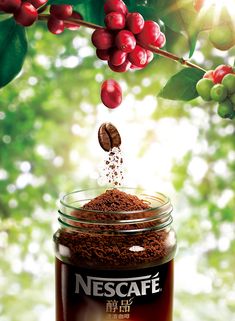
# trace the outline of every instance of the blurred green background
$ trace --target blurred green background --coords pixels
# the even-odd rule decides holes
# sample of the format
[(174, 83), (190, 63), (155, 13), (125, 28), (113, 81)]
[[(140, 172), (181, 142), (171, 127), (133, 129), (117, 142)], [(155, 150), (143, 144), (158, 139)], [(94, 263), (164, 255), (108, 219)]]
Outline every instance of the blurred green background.
[[(103, 62), (97, 60), (89, 39), (91, 32), (81, 29), (76, 32), (67, 32), (57, 37), (47, 32), (42, 23), (35, 28), (29, 29), (28, 36), (30, 40), (29, 51), (23, 70), (16, 80), (0, 91), (0, 207), (1, 211), (0, 240), (0, 321), (37, 321), (54, 320), (54, 277), (52, 235), (57, 229), (56, 213), (58, 199), (63, 193), (96, 185), (106, 155), (97, 144), (97, 129), (103, 121), (111, 121), (118, 127), (123, 139), (122, 148), (125, 166), (125, 185), (148, 187), (171, 196), (174, 207), (174, 225), (177, 231), (179, 247), (176, 259), (175, 300), (174, 321), (193, 321), (234, 320), (235, 310), (235, 222), (235, 130), (234, 121), (222, 120), (216, 113), (216, 105), (203, 102), (200, 98), (188, 103), (157, 99), (157, 94), (169, 77), (181, 69), (180, 65), (158, 56), (145, 70), (123, 74), (113, 74)], [(224, 53), (215, 49), (208, 43), (207, 34), (201, 34), (193, 59), (208, 70), (222, 63), (233, 63), (234, 49)], [(122, 105), (112, 112), (101, 104), (99, 91), (102, 81), (111, 77), (121, 82), (124, 97)], [(188, 49), (185, 38), (173, 33), (168, 39), (170, 51), (187, 56)]]

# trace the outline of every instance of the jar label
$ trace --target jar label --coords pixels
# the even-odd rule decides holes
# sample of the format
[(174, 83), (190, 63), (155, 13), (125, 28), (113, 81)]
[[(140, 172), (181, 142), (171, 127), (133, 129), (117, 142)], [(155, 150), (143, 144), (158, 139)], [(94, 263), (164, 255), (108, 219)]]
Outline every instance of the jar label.
[(62, 262), (56, 258), (56, 288), (57, 321), (99, 321), (120, 320), (143, 321), (172, 321), (173, 276), (173, 260), (167, 263), (150, 268), (130, 270), (95, 270), (79, 268), (73, 266)]

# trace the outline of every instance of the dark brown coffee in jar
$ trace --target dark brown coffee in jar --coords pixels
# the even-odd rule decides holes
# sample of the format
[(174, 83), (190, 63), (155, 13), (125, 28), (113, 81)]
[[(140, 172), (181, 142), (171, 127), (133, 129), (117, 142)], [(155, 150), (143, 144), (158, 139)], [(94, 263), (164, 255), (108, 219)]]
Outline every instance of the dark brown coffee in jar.
[(59, 220), (61, 227), (54, 235), (56, 258), (56, 321), (101, 321), (120, 320), (143, 321), (172, 321), (173, 291), (173, 275), (174, 257), (176, 249), (176, 238), (175, 233), (171, 226), (172, 220), (172, 207), (168, 198), (159, 193), (152, 193), (135, 189), (100, 189), (80, 191), (66, 195), (61, 201), (61, 206), (59, 212)]

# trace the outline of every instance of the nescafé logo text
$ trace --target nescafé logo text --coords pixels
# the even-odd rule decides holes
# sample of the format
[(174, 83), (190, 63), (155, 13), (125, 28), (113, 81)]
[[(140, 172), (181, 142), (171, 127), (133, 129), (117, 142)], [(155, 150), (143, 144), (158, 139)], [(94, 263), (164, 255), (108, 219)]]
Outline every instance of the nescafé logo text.
[(80, 293), (82, 292), (89, 296), (108, 297), (108, 298), (116, 296), (123, 298), (125, 297), (140, 296), (157, 293), (161, 291), (159, 284), (160, 279), (159, 272), (153, 276), (150, 275), (132, 278), (102, 278), (98, 277), (88, 276), (84, 278), (79, 274), (75, 274), (76, 278), (76, 282), (75, 293)]

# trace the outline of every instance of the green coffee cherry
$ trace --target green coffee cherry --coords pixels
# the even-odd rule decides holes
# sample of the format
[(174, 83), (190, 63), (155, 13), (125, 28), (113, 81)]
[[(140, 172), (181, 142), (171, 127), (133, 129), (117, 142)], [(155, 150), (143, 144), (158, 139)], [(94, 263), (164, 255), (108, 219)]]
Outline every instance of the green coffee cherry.
[(224, 77), (222, 81), (222, 84), (226, 87), (229, 94), (231, 94), (235, 93), (235, 74), (228, 74), (225, 76)]
[(235, 93), (233, 94), (229, 97), (229, 99), (232, 103), (234, 106), (235, 109)]
[(219, 104), (218, 109), (218, 113), (220, 117), (224, 118), (228, 118), (233, 119), (235, 116), (235, 112), (233, 108), (233, 106), (230, 100), (228, 99), (226, 99), (226, 100)]
[(209, 39), (214, 46), (216, 48), (220, 50), (227, 50), (234, 46), (235, 42), (234, 35), (234, 30), (233, 32), (232, 26), (230, 26), (227, 24), (223, 25), (216, 26), (211, 30), (209, 35)]
[(214, 101), (221, 102), (225, 100), (227, 96), (228, 92), (225, 86), (221, 84), (218, 84), (214, 85), (211, 89), (210, 93), (211, 97)]
[(196, 89), (199, 95), (206, 101), (210, 101), (211, 99), (210, 93), (211, 89), (212, 88), (214, 84), (210, 79), (204, 78), (199, 80), (196, 86)]

